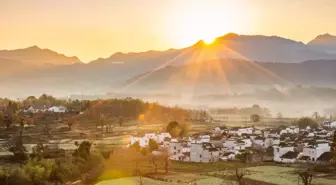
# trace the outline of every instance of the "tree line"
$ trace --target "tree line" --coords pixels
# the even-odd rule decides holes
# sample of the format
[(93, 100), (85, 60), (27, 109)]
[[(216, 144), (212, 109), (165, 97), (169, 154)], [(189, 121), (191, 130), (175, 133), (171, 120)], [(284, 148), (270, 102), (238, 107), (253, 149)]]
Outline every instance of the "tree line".
[(174, 107), (165, 106), (155, 102), (153, 103), (142, 101), (144, 100), (129, 98), (120, 99), (88, 100), (72, 100), (58, 99), (49, 95), (44, 94), (39, 97), (30, 96), (23, 100), (18, 100), (0, 99), (0, 105), (1, 109), (0, 114), (0, 126), (8, 128), (13, 124), (27, 123), (28, 117), (33, 117), (32, 113), (25, 113), (31, 115), (23, 115), (21, 111), (31, 106), (35, 107), (61, 105), (66, 107), (69, 112), (78, 114), (80, 113), (84, 113), (83, 117), (86, 119), (105, 121), (103, 120), (110, 118), (116, 119), (114, 120), (121, 125), (124, 119), (138, 119), (144, 122), (160, 121), (165, 122), (172, 120), (184, 120), (190, 118), (190, 111), (176, 106)]

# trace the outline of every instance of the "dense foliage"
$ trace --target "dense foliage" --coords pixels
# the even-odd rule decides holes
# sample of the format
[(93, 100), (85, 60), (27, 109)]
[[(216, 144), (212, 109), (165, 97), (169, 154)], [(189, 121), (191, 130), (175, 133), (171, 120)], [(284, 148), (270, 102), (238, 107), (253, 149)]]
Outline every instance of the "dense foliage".
[[(103, 159), (101, 154), (95, 153), (90, 152), (91, 143), (85, 141), (78, 145), (78, 147), (71, 157), (71, 154), (65, 157), (50, 159), (44, 159), (41, 155), (37, 155), (33, 158), (31, 158), (21, 167), (13, 167), (0, 170), (0, 184), (7, 185), (46, 185), (51, 183), (54, 184), (64, 184), (71, 181), (80, 180), (85, 183), (89, 183), (95, 181), (95, 180), (103, 169)], [(42, 152), (42, 150), (38, 150), (35, 152)]]
[[(98, 122), (102, 125), (107, 120), (116, 124), (117, 125), (122, 126), (123, 122), (128, 119), (139, 119), (145, 123), (147, 122), (158, 121), (167, 122), (171, 120), (176, 120), (180, 121), (188, 119), (190, 116), (190, 112), (184, 109), (177, 107), (169, 107), (154, 103), (145, 102), (141, 100), (132, 98), (99, 100), (99, 99), (91, 101), (87, 100), (70, 100), (58, 99), (49, 95), (44, 94), (39, 97), (30, 96), (21, 101), (15, 101), (7, 99), (0, 99), (0, 127), (7, 128), (14, 124), (18, 124), (22, 123), (29, 124), (37, 124), (37, 119), (41, 122), (46, 122), (48, 118), (48, 114), (52, 114), (57, 118), (65, 115), (61, 113), (51, 113), (53, 112), (40, 113), (22, 112), (32, 106), (34, 109), (40, 109), (52, 106), (65, 106), (70, 113), (80, 114), (80, 112), (85, 113), (80, 116), (77, 116), (76, 119), (94, 120)], [(70, 130), (76, 118), (68, 118), (68, 125)]]
[(299, 127), (300, 129), (304, 129), (309, 126), (309, 127), (313, 128), (317, 128), (319, 126), (317, 122), (313, 119), (308, 117), (304, 117), (300, 118), (300, 119), (296, 121), (296, 123)]

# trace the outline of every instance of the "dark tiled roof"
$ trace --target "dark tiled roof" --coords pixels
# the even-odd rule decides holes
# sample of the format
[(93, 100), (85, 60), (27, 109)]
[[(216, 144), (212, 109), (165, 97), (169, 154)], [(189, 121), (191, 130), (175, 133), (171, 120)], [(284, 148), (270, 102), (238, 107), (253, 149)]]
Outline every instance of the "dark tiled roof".
[(282, 158), (289, 159), (293, 159), (297, 157), (299, 153), (297, 152), (290, 151), (288, 152), (281, 157)]
[(204, 148), (207, 147), (211, 147), (212, 149), (212, 143), (209, 143), (203, 142), (202, 145)]
[(311, 158), (308, 156), (302, 156), (298, 159), (301, 160), (309, 160)]
[(222, 140), (222, 137), (220, 136), (216, 136), (214, 137), (210, 137), (211, 140), (218, 141)]
[(184, 152), (183, 154), (186, 156), (190, 156), (190, 152)]
[(223, 156), (228, 156), (235, 153), (231, 152), (229, 152), (222, 155)]
[(332, 152), (327, 152), (323, 153), (318, 159), (317, 157), (317, 161), (323, 161), (328, 162), (332, 160), (333, 156)]
[(289, 145), (289, 144), (284, 142), (280, 142), (279, 145), (279, 147), (291, 147), (291, 145)]
[(167, 137), (166, 138), (165, 136), (164, 141), (171, 141), (171, 138)]
[(225, 126), (222, 126), (218, 127), (222, 130), (224, 130), (228, 128)]
[(218, 151), (218, 149), (214, 148), (210, 148), (209, 151), (212, 152)]

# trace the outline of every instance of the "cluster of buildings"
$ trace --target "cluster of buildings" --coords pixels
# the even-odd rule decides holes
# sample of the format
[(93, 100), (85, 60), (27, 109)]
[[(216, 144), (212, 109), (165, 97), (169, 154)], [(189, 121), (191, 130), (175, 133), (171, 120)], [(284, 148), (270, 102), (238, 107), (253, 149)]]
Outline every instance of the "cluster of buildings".
[(45, 105), (41, 106), (31, 106), (23, 110), (23, 112), (28, 113), (34, 113), (43, 112), (41, 113), (47, 112), (64, 113), (68, 111), (66, 107), (61, 105), (59, 106), (51, 106), (49, 107)]
[(163, 148), (168, 148), (170, 159), (173, 160), (188, 162), (202, 162), (206, 163), (211, 162), (233, 160), (241, 160), (242, 156), (249, 156), (251, 162), (259, 160), (264, 160), (282, 163), (295, 163), (299, 162), (320, 163), (329, 163), (333, 158), (333, 143), (336, 139), (336, 136), (331, 128), (319, 128), (313, 129), (309, 127), (304, 129), (300, 129), (294, 126), (281, 126), (273, 128), (259, 129), (251, 127), (238, 127), (228, 128), (224, 127), (217, 127), (208, 132), (200, 133), (184, 138), (172, 138), (169, 133), (150, 133), (139, 136), (131, 136), (131, 145), (138, 141), (140, 146), (144, 147), (148, 146), (149, 139), (154, 139)]

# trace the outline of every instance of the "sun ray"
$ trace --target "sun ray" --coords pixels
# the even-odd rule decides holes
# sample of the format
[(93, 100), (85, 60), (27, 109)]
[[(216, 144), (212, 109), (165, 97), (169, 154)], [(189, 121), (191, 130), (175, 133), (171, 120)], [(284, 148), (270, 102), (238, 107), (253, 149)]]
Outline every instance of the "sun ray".
[(174, 62), (174, 61), (190, 52), (191, 48), (187, 48), (186, 50), (169, 60), (168, 60), (162, 64), (155, 68), (149, 72), (140, 77), (134, 81), (126, 85), (118, 91), (119, 93), (123, 92), (129, 88), (130, 87), (145, 79), (155, 72), (155, 71), (159, 71), (158, 70), (163, 68), (166, 67)]

